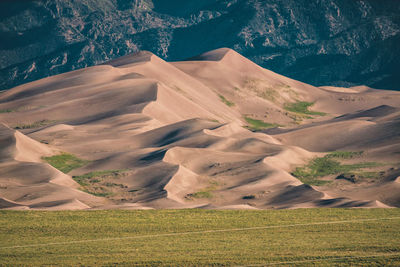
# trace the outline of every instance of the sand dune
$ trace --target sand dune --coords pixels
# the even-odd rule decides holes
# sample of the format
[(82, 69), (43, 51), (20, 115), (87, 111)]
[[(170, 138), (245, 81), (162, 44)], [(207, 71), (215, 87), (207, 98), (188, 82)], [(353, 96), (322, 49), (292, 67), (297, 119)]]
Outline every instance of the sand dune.
[[(142, 52), (116, 59), (101, 65), (50, 77), (14, 88), (0, 95), (0, 208), (13, 209), (103, 209), (200, 208), (245, 209), (324, 207), (377, 207), (400, 206), (398, 172), (400, 141), (400, 93), (392, 91), (380, 91), (365, 87), (346, 88), (316, 87), (299, 82), (262, 68), (230, 49), (223, 48), (203, 54), (185, 61), (168, 63), (149, 52)], [(381, 165), (388, 170), (375, 182), (352, 183), (344, 180), (335, 180), (333, 185), (309, 186), (292, 175), (293, 170), (314, 158), (335, 150), (364, 151), (362, 161), (375, 160), (389, 162)], [(43, 158), (63, 153), (69, 153), (86, 161), (84, 165), (64, 173), (49, 165)], [(79, 185), (72, 177), (98, 171)], [(287, 107), (300, 103), (306, 103), (309, 110), (301, 112)], [(261, 123), (262, 128), (256, 128), (252, 123)], [(262, 129), (266, 126), (276, 127), (272, 129)]]
[(53, 153), (52, 149), (20, 133), (5, 126), (0, 126), (0, 132), (3, 140), (7, 140), (7, 146), (2, 146), (2, 152), (8, 151), (2, 155), (2, 160), (0, 164), (0, 207), (5, 208), (44, 209), (86, 209), (88, 206), (79, 201), (82, 200), (93, 205), (103, 203), (104, 201), (93, 196), (76, 189), (79, 185), (67, 175), (41, 161), (41, 157), (50, 155)]
[[(399, 122), (400, 118), (400, 109), (389, 106), (379, 106), (374, 108), (343, 115), (334, 119), (312, 124), (301, 126), (297, 128), (278, 131), (273, 136), (286, 144), (297, 145), (312, 151), (316, 151), (349, 150), (356, 150), (380, 148), (387, 146), (393, 146), (400, 143), (400, 126)], [(315, 143), (314, 139), (308, 137), (311, 135), (319, 141)]]

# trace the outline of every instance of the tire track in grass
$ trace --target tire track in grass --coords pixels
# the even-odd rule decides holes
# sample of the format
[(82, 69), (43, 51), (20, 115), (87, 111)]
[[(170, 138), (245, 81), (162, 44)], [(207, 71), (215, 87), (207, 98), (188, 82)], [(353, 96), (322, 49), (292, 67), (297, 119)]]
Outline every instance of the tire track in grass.
[(269, 262), (261, 264), (243, 265), (239, 265), (235, 267), (250, 267), (265, 266), (278, 265), (291, 264), (304, 263), (308, 263), (326, 261), (333, 261), (333, 262), (337, 261), (346, 260), (359, 259), (378, 258), (382, 257), (389, 258), (400, 256), (400, 253), (392, 253), (390, 254), (382, 254), (363, 256), (352, 256), (352, 255), (337, 257), (333, 256), (329, 257), (316, 259), (300, 260), (287, 261), (275, 262)]

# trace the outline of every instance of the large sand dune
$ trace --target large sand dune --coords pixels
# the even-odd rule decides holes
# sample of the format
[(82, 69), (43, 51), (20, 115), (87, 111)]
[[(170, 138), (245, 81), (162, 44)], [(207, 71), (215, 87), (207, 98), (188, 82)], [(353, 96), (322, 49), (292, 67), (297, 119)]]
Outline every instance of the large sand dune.
[[(185, 61), (169, 63), (148, 52), (126, 56), (101, 65), (50, 77), (0, 93), (0, 208), (22, 209), (159, 208), (211, 208), (244, 209), (319, 207), (377, 207), (400, 206), (399, 164), (400, 160), (400, 92), (382, 91), (365, 87), (345, 88), (324, 87), (318, 88), (287, 78), (262, 68), (230, 49), (218, 49)], [(311, 186), (303, 183), (291, 174), (296, 167), (303, 165), (313, 158), (335, 150), (364, 151), (361, 161), (379, 161), (380, 178), (373, 181), (350, 182), (344, 179), (323, 186)], [(66, 173), (61, 172), (47, 163), (43, 158), (66, 152), (85, 160), (85, 164)], [(288, 105), (301, 102), (314, 103), (310, 109), (321, 113), (304, 113), (291, 110)], [(96, 171), (105, 171), (98, 178), (79, 184), (72, 178)], [(251, 122), (267, 122), (273, 129), (255, 129)]]

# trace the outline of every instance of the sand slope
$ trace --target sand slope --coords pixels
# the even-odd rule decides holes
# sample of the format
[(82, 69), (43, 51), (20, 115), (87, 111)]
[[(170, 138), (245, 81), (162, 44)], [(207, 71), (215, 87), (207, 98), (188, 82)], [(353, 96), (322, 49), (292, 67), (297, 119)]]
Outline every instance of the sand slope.
[[(0, 208), (24, 209), (155, 208), (259, 208), (340, 207), (373, 207), (400, 206), (399, 183), (392, 176), (398, 173), (395, 168), (377, 183), (359, 184), (341, 184), (335, 187), (318, 187), (306, 185), (290, 174), (294, 168), (325, 152), (336, 150), (365, 150), (367, 159), (390, 159), (392, 163), (400, 162), (399, 145), (400, 93), (390, 91), (380, 91), (364, 87), (350, 88), (314, 87), (282, 76), (262, 68), (230, 49), (217, 49), (186, 61), (169, 63), (148, 52), (142, 52), (117, 59), (104, 64), (51, 77), (20, 86), (0, 94), (0, 165)], [(109, 194), (100, 198), (88, 193), (70, 177), (96, 171), (113, 171), (121, 173), (103, 177), (102, 185)], [(86, 165), (65, 174), (45, 163), (42, 157), (60, 153), (67, 152), (89, 161)], [(326, 113), (325, 116), (300, 114), (287, 110), (286, 105), (297, 101), (313, 102), (312, 110)], [(246, 117), (282, 125), (278, 128), (253, 132), (244, 127), (248, 124)], [(93, 190), (100, 181), (97, 179), (90, 182)]]
[(90, 205), (101, 205), (104, 201), (84, 192), (77, 190), (78, 186), (74, 180), (69, 176), (45, 163), (41, 162), (40, 157), (54, 153), (48, 147), (4, 125), (0, 125), (0, 129), (2, 153), (2, 160), (0, 164), (0, 208), (35, 209), (85, 209), (89, 207), (86, 203)]

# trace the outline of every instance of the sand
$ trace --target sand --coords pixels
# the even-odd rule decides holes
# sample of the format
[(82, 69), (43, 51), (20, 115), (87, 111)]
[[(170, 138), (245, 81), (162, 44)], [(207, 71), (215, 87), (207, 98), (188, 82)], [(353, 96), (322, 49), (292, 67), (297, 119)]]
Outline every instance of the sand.
[[(46, 78), (16, 87), (0, 95), (0, 194), (0, 209), (37, 209), (52, 210), (75, 209), (129, 209), (186, 208), (244, 209), (327, 207), (385, 207), (400, 206), (399, 170), (393, 167), (400, 162), (400, 92), (377, 90), (366, 87), (343, 88), (311, 86), (264, 69), (232, 50), (223, 48), (180, 62), (167, 62), (148, 52), (133, 54), (100, 65)], [(335, 181), (331, 186), (310, 186), (303, 183), (290, 173), (313, 158), (333, 150), (364, 151), (363, 161), (369, 160), (390, 162), (392, 168), (377, 182), (351, 183), (347, 181)], [(105, 197), (97, 196), (86, 192), (71, 176), (102, 170), (122, 170), (123, 175), (109, 179), (111, 194)], [(42, 158), (63, 152), (70, 153), (89, 161), (86, 165), (65, 174), (46, 163)], [(286, 110), (284, 106), (297, 101), (313, 102), (312, 110), (326, 113), (326, 115), (300, 115)], [(245, 118), (261, 120), (280, 127), (254, 132), (245, 127), (248, 123)]]

